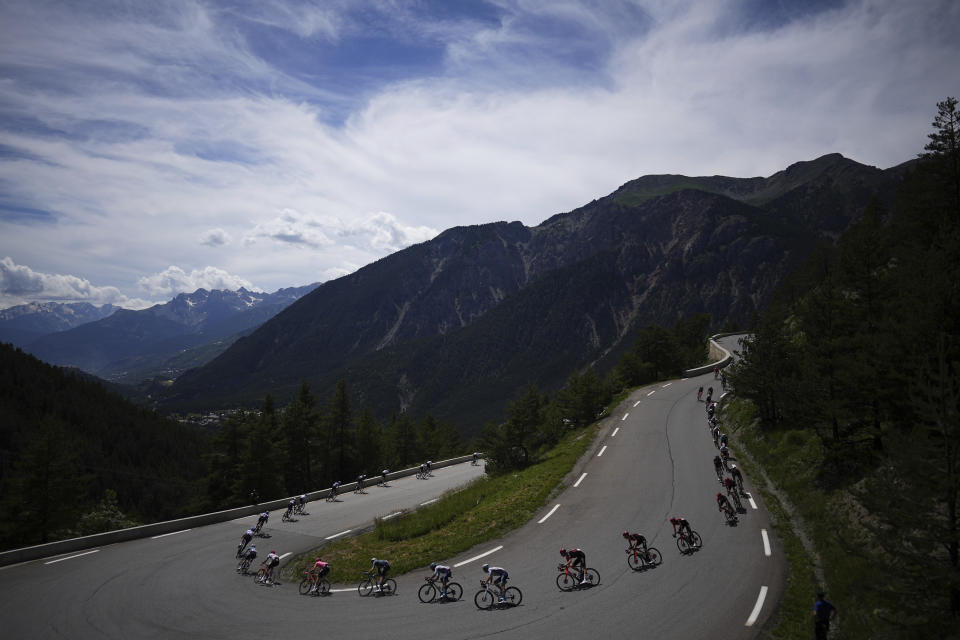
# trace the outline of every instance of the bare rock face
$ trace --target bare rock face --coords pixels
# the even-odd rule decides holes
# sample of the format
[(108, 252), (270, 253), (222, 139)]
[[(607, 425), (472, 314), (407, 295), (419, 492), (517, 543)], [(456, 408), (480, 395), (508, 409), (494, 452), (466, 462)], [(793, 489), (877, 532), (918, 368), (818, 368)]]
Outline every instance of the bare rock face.
[(284, 399), (305, 379), (323, 395), (342, 377), (361, 400), (383, 416), (399, 406), (475, 425), (499, 417), (518, 386), (535, 383), (545, 390), (557, 388), (574, 369), (610, 358), (641, 327), (651, 323), (669, 325), (694, 313), (709, 312), (714, 326), (745, 321), (766, 302), (786, 273), (807, 257), (816, 242), (835, 237), (861, 213), (871, 198), (890, 203), (904, 167), (879, 171), (834, 154), (794, 165), (767, 178), (648, 176), (627, 183), (612, 194), (529, 228), (515, 221), (454, 228), (317, 288), (209, 363), (178, 378), (167, 401), (173, 406), (216, 406), (259, 403), (268, 391)]

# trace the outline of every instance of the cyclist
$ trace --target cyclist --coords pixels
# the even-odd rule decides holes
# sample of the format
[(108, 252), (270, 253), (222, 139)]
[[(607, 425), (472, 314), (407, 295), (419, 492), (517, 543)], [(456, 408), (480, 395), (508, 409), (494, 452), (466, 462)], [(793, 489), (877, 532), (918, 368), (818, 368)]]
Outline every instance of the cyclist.
[(472, 455), (472, 465), (475, 466), (478, 464), (479, 453), (475, 451)]
[(723, 464), (725, 467), (729, 457), (729, 448), (725, 445), (720, 446), (720, 456)]
[(439, 564), (436, 562), (432, 562), (429, 567), (433, 570), (432, 579), (440, 579), (441, 583), (441, 592), (440, 594), (441, 598), (446, 598), (446, 593), (447, 583), (452, 576), (452, 569), (448, 566)]
[(365, 474), (360, 474), (357, 479), (357, 485), (354, 493), (362, 493), (364, 488), (364, 482), (366, 477)]
[(275, 550), (272, 550), (261, 565), (267, 571), (266, 575), (262, 581), (262, 583), (272, 583), (272, 570), (279, 564), (280, 560), (279, 556), (276, 554)]
[(247, 545), (251, 541), (255, 534), (254, 530), (252, 528), (248, 528), (242, 536), (241, 542), (238, 548), (236, 556), (238, 559), (242, 554)]
[(715, 365), (714, 370), (714, 375), (715, 379), (717, 379), (719, 375), (719, 366), (717, 365)]
[(295, 509), (296, 503), (296, 499), (290, 499), (288, 503), (286, 511), (283, 517), (285, 519), (291, 519)]
[(648, 560), (647, 547), (647, 541), (644, 536), (638, 533), (630, 533), (627, 531), (622, 531), (622, 537), (626, 539), (630, 545), (630, 551), (638, 551), (642, 554), (644, 558)]
[(259, 515), (258, 521), (254, 529), (255, 533), (259, 533), (264, 525), (266, 524), (269, 518), (269, 511), (265, 511)]
[(709, 418), (713, 417), (715, 413), (715, 404), (710, 401), (712, 400), (708, 397), (706, 401), (707, 403), (707, 407), (706, 411)]
[(577, 569), (581, 585), (586, 582), (585, 567), (585, 552), (582, 550), (577, 548), (568, 550), (563, 547), (560, 551), (561, 555), (566, 559), (565, 567)]
[(742, 474), (738, 467), (734, 464), (729, 464), (729, 471), (735, 482), (739, 491), (743, 493), (743, 481)]
[(716, 495), (716, 501), (718, 506), (718, 510), (724, 513), (728, 519), (734, 517), (733, 507), (730, 504), (729, 500), (722, 493), (718, 492)]
[(729, 477), (725, 477), (723, 481), (724, 488), (725, 488), (728, 496), (734, 495), (736, 491), (736, 484), (734, 480)]
[(669, 518), (673, 528), (673, 532), (672, 537), (676, 537), (678, 533), (683, 537), (688, 537), (692, 535), (692, 529), (688, 521), (684, 517), (677, 516)]
[(723, 462), (720, 455), (715, 455), (713, 461), (715, 469), (716, 474), (719, 482), (722, 482), (723, 474)]
[(697, 400), (700, 401), (702, 400), (703, 390), (703, 385), (698, 388), (697, 396)]
[(331, 487), (330, 493), (330, 497), (335, 500), (338, 493), (339, 488), (341, 484), (340, 481), (335, 481)]
[(241, 564), (243, 567), (243, 571), (245, 575), (249, 566), (256, 557), (257, 555), (255, 544), (251, 544), (243, 555), (243, 560)]
[(726, 447), (728, 443), (728, 435), (724, 433), (721, 433), (719, 438), (719, 442), (721, 446), (722, 447)]
[(505, 589), (508, 578), (508, 572), (504, 569), (500, 567), (491, 567), (486, 563), (481, 566), (482, 571), (488, 574), (488, 577), (483, 582), (484, 584), (488, 584), (492, 583), (498, 586), (500, 593), (499, 602), (501, 603), (505, 601)]
[(386, 485), (387, 481), (387, 476), (389, 473), (389, 469), (384, 468), (381, 472), (381, 483), (382, 485)]
[(433, 461), (429, 460), (426, 463), (426, 469), (427, 475), (432, 475), (431, 470), (432, 472), (432, 462)]
[(371, 560), (371, 572), (376, 570), (379, 577), (378, 581), (377, 590), (382, 592), (382, 584), (390, 568), (390, 564), (387, 560), (374, 557)]
[(313, 583), (313, 587), (311, 588), (310, 593), (314, 593), (318, 591), (320, 580), (329, 572), (330, 568), (329, 564), (325, 562), (319, 557), (317, 557), (313, 567), (311, 570), (311, 579)]
[(418, 479), (425, 479), (426, 475), (426, 465), (425, 463), (421, 463), (419, 467), (419, 471), (417, 475)]
[(306, 494), (301, 494), (297, 500), (297, 507), (298, 513), (305, 514), (305, 507), (307, 500)]

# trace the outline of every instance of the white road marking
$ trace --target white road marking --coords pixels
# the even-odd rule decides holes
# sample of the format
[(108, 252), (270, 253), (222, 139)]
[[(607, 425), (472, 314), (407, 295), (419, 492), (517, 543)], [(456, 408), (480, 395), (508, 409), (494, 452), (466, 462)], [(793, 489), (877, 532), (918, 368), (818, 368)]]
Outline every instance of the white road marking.
[(625, 413), (622, 418), (621, 421), (625, 421), (629, 415), (629, 413)]
[(748, 500), (752, 508), (752, 509), (757, 510), (758, 508), (752, 496), (752, 494), (748, 493), (747, 494)]
[(633, 406), (634, 408), (640, 404), (641, 400), (639, 400), (635, 402)]
[(615, 437), (617, 434), (619, 430), (619, 427), (618, 427), (612, 432), (611, 437)]
[(281, 560), (293, 554), (291, 553), (293, 552), (288, 552), (283, 554), (278, 558)]
[(597, 457), (601, 457), (606, 450), (608, 446), (604, 445), (597, 455)]
[(456, 568), (464, 565), (479, 559), (496, 552), (503, 548), (503, 544), (495, 548), (483, 553), (461, 562), (453, 565), (455, 569)]
[(381, 520), (386, 520), (401, 514), (402, 513), (404, 513), (402, 511), (398, 511), (388, 515), (381, 518)]
[(761, 529), (761, 533), (763, 541), (764, 548), (764, 552), (767, 557), (771, 556), (771, 549), (768, 534), (766, 529)]
[[(538, 524), (542, 524), (559, 508), (560, 504), (558, 503), (542, 518), (538, 522)], [(585, 475), (580, 477), (581, 481), (586, 474)], [(578, 482), (579, 485), (579, 479)]]
[(588, 474), (585, 471), (574, 484), (573, 487), (578, 487), (582, 481), (586, 478)]
[(151, 539), (157, 539), (182, 533), (190, 531), (192, 529), (185, 529), (187, 530), (182, 530), (164, 534), (154, 536), (153, 535)]
[(99, 552), (99, 548), (94, 550), (85, 552), (49, 561), (43, 564), (48, 565), (75, 558)]
[(436, 498), (432, 499), (422, 503), (420, 503), (420, 506), (424, 506), (432, 503), (437, 501), (438, 499), (439, 498)]
[(665, 384), (660, 388), (665, 388), (671, 385), (672, 383), (673, 382), (669, 382)]
[(754, 608), (744, 626), (752, 626), (757, 621), (765, 599), (768, 590), (768, 586), (761, 586), (760, 592)]
[(355, 588), (345, 588), (343, 589), (332, 589), (328, 590), (332, 593), (337, 592), (346, 592), (357, 591), (357, 589)]
[(348, 529), (339, 533), (329, 536), (324, 539), (329, 540), (339, 537), (348, 533), (353, 530), (352, 529)]
[(652, 390), (647, 394), (647, 398), (648, 397), (654, 394), (656, 390)]

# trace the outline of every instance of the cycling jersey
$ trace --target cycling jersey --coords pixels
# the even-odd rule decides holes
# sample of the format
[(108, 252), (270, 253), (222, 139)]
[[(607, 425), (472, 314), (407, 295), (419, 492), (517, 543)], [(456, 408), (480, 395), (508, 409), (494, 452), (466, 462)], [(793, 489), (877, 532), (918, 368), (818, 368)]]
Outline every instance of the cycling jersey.
[(245, 542), (249, 542), (253, 537), (256, 533), (252, 530), (254, 529), (249, 529), (242, 535), (243, 539)]
[(246, 559), (251, 560), (255, 559), (257, 555), (257, 552), (255, 548), (251, 548), (246, 551), (245, 556)]
[(505, 569), (498, 567), (490, 567), (488, 571), (489, 576), (496, 583), (505, 583), (508, 577), (508, 573)]
[(444, 580), (449, 579), (452, 575), (452, 569), (448, 566), (438, 564), (434, 571), (433, 577), (440, 578)]
[(571, 566), (577, 566), (585, 563), (585, 552), (579, 549), (572, 549), (567, 551), (565, 557), (571, 562)]
[(390, 569), (390, 565), (388, 561), (382, 559), (378, 559), (372, 563), (371, 569), (376, 569), (379, 575), (383, 575)]
[(735, 481), (731, 478), (725, 478), (723, 482), (725, 488), (730, 492), (731, 492), (735, 489), (736, 485)]
[(632, 546), (637, 546), (646, 547), (647, 543), (646, 538), (642, 535), (637, 533), (633, 533), (628, 536), (628, 540)]
[(274, 553), (270, 553), (267, 557), (265, 562), (272, 568), (277, 566), (280, 561), (280, 557)]

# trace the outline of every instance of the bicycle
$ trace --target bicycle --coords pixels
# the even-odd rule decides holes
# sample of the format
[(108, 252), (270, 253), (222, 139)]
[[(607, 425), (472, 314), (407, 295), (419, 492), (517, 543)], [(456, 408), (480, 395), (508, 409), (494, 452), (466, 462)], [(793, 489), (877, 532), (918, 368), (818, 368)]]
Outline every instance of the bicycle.
[(257, 573), (255, 581), (259, 584), (266, 585), (275, 585), (279, 583), (273, 581), (272, 576), (272, 570), (265, 567), (261, 567)]
[(559, 573), (556, 580), (557, 586), (562, 591), (569, 591), (582, 588), (595, 586), (600, 583), (600, 575), (595, 569), (584, 567), (580, 569), (580, 579), (571, 574), (570, 567), (564, 564), (559, 564), (558, 569)]
[(494, 585), (481, 580), (480, 584), (481, 588), (475, 595), (474, 600), (477, 607), (482, 610), (488, 610), (494, 607), (511, 607), (520, 605), (522, 598), (522, 592), (515, 586), (506, 587), (502, 598), (499, 591)]
[(320, 596), (329, 594), (331, 586), (330, 582), (325, 578), (316, 579), (312, 571), (308, 570), (303, 572), (307, 576), (302, 580), (299, 586), (299, 593), (302, 595), (312, 594)]
[(628, 566), (635, 571), (640, 571), (650, 567), (655, 567), (662, 563), (662, 556), (657, 548), (648, 547), (645, 553), (638, 548), (632, 547), (626, 550)]
[(236, 569), (237, 573), (245, 576), (250, 575), (249, 568), (251, 562), (251, 558), (244, 558), (238, 565)]
[(389, 487), (388, 482), (386, 477), (382, 476), (378, 481), (376, 486), (381, 487)]
[(727, 493), (732, 498), (734, 502), (734, 506), (737, 512), (741, 512), (743, 508), (742, 502), (736, 490)]
[(365, 483), (364, 485), (364, 480), (360, 479), (358, 479), (355, 490), (354, 491), (355, 494), (361, 494), (365, 493), (364, 491)]
[(337, 498), (338, 492), (336, 488), (331, 488), (331, 489), (328, 495), (325, 499), (328, 502), (333, 502), (337, 501)]
[(724, 514), (726, 523), (729, 526), (735, 526), (738, 522), (738, 516), (734, 512), (732, 507), (728, 507), (723, 509), (722, 510)]
[(677, 539), (677, 545), (681, 554), (688, 554), (700, 549), (702, 546), (702, 539), (696, 531), (691, 531), (688, 533), (681, 533)]
[[(368, 596), (376, 590), (376, 585), (373, 580), (376, 575), (373, 571), (360, 573), (365, 577), (358, 586), (358, 592), (361, 597)], [(381, 595), (395, 595), (397, 592), (397, 583), (391, 578), (385, 578), (382, 584), (382, 590), (376, 591)]]
[(441, 595), (442, 585), (438, 587), (435, 578), (425, 577), (426, 584), (422, 585), (418, 591), (418, 597), (422, 603), (429, 603), (439, 596), (439, 601), (449, 600), (452, 601), (458, 601), (462, 596), (462, 588), (460, 584), (455, 582), (449, 582), (446, 584), (445, 593)]
[(283, 522), (296, 522), (297, 520), (293, 516), (293, 510), (289, 509), (285, 511), (281, 518)]
[(416, 479), (426, 479), (429, 474), (425, 471), (418, 471), (416, 475)]

